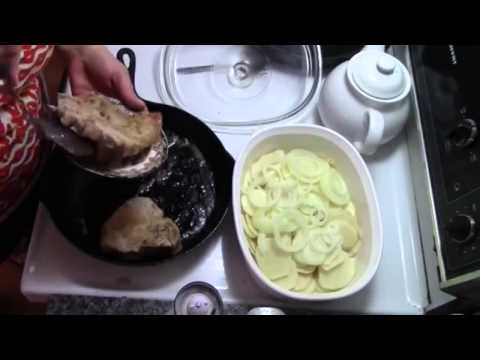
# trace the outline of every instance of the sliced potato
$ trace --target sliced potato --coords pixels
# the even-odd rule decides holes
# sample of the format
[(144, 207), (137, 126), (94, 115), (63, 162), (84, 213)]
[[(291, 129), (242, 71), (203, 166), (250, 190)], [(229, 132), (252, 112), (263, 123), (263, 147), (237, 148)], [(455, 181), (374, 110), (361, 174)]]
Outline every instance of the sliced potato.
[(252, 188), (248, 191), (247, 196), (249, 201), (254, 207), (259, 208), (264, 208), (268, 207), (268, 201), (267, 192), (261, 188)]
[(252, 216), (251, 221), (253, 228), (260, 232), (267, 234), (273, 234), (273, 224), (272, 213), (264, 209), (259, 209), (255, 211), (254, 216)]
[(348, 251), (349, 256), (354, 257), (357, 255), (360, 249), (362, 244), (360, 240), (359, 240), (349, 252)]
[(299, 274), (304, 274), (304, 275), (308, 274), (312, 274), (316, 269), (318, 267), (309, 265), (305, 265), (298, 263), (297, 264), (297, 270)]
[(267, 190), (267, 207), (271, 208), (276, 206), (279, 201), (280, 201), (282, 193), (281, 189), (280, 189), (277, 187), (272, 187)]
[(246, 171), (244, 176), (243, 179), (241, 190), (242, 193), (245, 194), (247, 193), (251, 185), (252, 180), (251, 178), (250, 171)]
[(265, 255), (258, 251), (257, 250), (256, 260), (258, 265), (260, 269), (266, 277), (273, 281), (289, 275), (289, 267), (290, 259), (288, 256), (282, 257), (273, 257), (269, 255)]
[(316, 286), (314, 292), (317, 293), (328, 293), (329, 291), (325, 289), (324, 289), (319, 285), (317, 281), (315, 281)]
[(252, 216), (254, 215), (254, 209), (251, 204), (246, 195), (242, 195), (241, 198), (241, 203), (242, 209), (247, 215)]
[(351, 274), (353, 257), (358, 253), (361, 245), (362, 233), (357, 223), (356, 209), (350, 197), (350, 192), (342, 175), (334, 166), (333, 161), (305, 149), (295, 149), (286, 153), (282, 150), (273, 151), (262, 156), (250, 166), (244, 174), (241, 191), (242, 226), (247, 237), (249, 249), (262, 272), (270, 279), (285, 289), (308, 293), (339, 290)]
[(321, 177), (325, 175), (329, 168), (328, 163), (311, 152), (301, 149), (294, 149), (287, 154), (286, 159), (289, 170), (293, 176), (303, 183), (312, 184), (319, 182)]
[(296, 209), (276, 209), (272, 211), (273, 222), (274, 228), (281, 232), (291, 233), (296, 231), (304, 227), (306, 223), (306, 218), (301, 212)]
[(288, 190), (287, 185), (284, 188), (283, 185), (279, 185), (281, 186), (281, 194), (279, 199), (277, 203), (278, 208), (281, 209), (293, 209), (297, 208), (299, 201), (300, 196), (299, 198), (298, 192), (295, 188), (293, 189), (289, 189)]
[(352, 203), (354, 202), (350, 202), (350, 204), (349, 202), (345, 208), (345, 210), (349, 213), (355, 218), (356, 218), (356, 209), (354, 204)]
[(310, 192), (304, 196), (300, 201), (299, 208), (300, 212), (312, 219), (309, 221), (312, 223), (316, 223), (321, 226), (327, 222), (328, 218), (329, 207), (327, 202), (323, 198), (317, 194)]
[(257, 250), (264, 255), (269, 253), (273, 251), (272, 246), (272, 240), (266, 234), (262, 233), (258, 233), (257, 242)]
[(350, 213), (345, 210), (341, 209), (336, 209), (331, 211), (330, 217), (330, 221), (326, 226), (332, 228), (332, 231), (339, 233), (342, 240), (344, 250), (348, 251), (352, 249), (358, 241), (360, 236), (359, 229), (356, 219)]
[(343, 178), (338, 171), (332, 168), (329, 168), (328, 174), (322, 177), (320, 183), (322, 191), (329, 200), (333, 203), (338, 206), (344, 206), (350, 202), (350, 194), (347, 186)]
[(262, 156), (260, 158), (257, 162), (258, 166), (262, 168), (278, 165), (280, 165), (284, 162), (286, 153), (282, 150), (277, 150)]
[(349, 251), (354, 247), (358, 240), (358, 234), (355, 227), (343, 220), (334, 220), (328, 223), (327, 227), (331, 228), (331, 232), (336, 232), (340, 237), (342, 242), (342, 246), (344, 250)]
[(340, 248), (342, 247), (338, 247), (338, 251), (336, 251), (329, 256), (321, 266), (321, 269), (325, 271), (330, 271), (344, 262), (348, 256), (349, 255)]
[(249, 249), (251, 253), (254, 257), (256, 256), (257, 246), (256, 240), (252, 238), (247, 236), (247, 244), (248, 242)]
[(300, 292), (307, 294), (312, 294), (316, 292), (316, 288), (317, 288), (316, 282), (312, 276), (312, 282), (304, 289)]
[(307, 238), (303, 231), (298, 231), (295, 236), (287, 233), (281, 234), (278, 232), (274, 232), (274, 237), (275, 245), (281, 250), (288, 253), (295, 253), (301, 250), (306, 246), (307, 242)]
[[(286, 276), (291, 272), (292, 267), (291, 263), (294, 263), (290, 255), (278, 251), (273, 248), (274, 247), (267, 243), (272, 241), (269, 237), (264, 237), (260, 243), (260, 237), (256, 253), (256, 257), (257, 263), (261, 271), (271, 280), (276, 280)], [(267, 247), (267, 250), (263, 249), (263, 247)], [(262, 248), (261, 248), (260, 244), (262, 244)]]
[(297, 279), (296, 285), (293, 289), (294, 291), (301, 292), (310, 287), (312, 282), (314, 283), (316, 282), (314, 277), (310, 274), (306, 275), (307, 274), (300, 274), (299, 272)]
[(293, 177), (290, 171), (286, 162), (286, 160), (282, 165), (280, 171), (283, 179), (287, 180), (291, 180)]
[(318, 282), (320, 287), (330, 291), (334, 291), (339, 290), (346, 287), (350, 283), (354, 277), (356, 264), (355, 259), (348, 256), (345, 261), (341, 264), (330, 271), (326, 271), (319, 269), (318, 274)]
[(252, 179), (252, 181), (254, 181), (260, 177), (263, 177), (262, 172), (262, 163), (258, 160), (252, 164), (250, 168), (250, 175)]
[(253, 225), (252, 220), (252, 219), (249, 215), (245, 215), (245, 218), (244, 216), (246, 226), (249, 228), (250, 232), (254, 234), (255, 236), (253, 237), (257, 237), (259, 232), (257, 231)]
[(288, 265), (286, 265), (288, 269), (288, 275), (277, 279), (272, 279), (273, 282), (279, 286), (286, 290), (291, 290), (295, 287), (297, 283), (298, 275), (296, 267), (296, 263), (290, 258), (289, 257), (290, 261)]
[(328, 256), (335, 248), (341, 244), (341, 239), (338, 233), (331, 232), (329, 228), (325, 228), (317, 227), (308, 230), (308, 235), (309, 243), (314, 251), (324, 253)]
[(258, 234), (258, 233), (249, 223), (249, 219), (248, 215), (246, 215), (242, 214), (241, 216), (242, 226), (243, 224), (243, 229), (247, 237), (254, 238), (256, 238)]
[(281, 169), (281, 164), (277, 164), (275, 165), (271, 165), (267, 166), (262, 169), (262, 174), (266, 181), (266, 185), (267, 187), (271, 187), (275, 186), (281, 182), (283, 178), (282, 176)]
[(307, 244), (302, 250), (298, 252), (293, 255), (293, 259), (298, 263), (303, 265), (312, 266), (318, 266), (323, 264), (329, 254), (325, 252), (318, 252), (312, 249), (311, 245)]
[(349, 224), (355, 228), (358, 232), (358, 225), (356, 217), (354, 217), (351, 213), (346, 210), (342, 208), (334, 207), (336, 208), (331, 208), (329, 212), (329, 220), (330, 222), (336, 220), (341, 220)]

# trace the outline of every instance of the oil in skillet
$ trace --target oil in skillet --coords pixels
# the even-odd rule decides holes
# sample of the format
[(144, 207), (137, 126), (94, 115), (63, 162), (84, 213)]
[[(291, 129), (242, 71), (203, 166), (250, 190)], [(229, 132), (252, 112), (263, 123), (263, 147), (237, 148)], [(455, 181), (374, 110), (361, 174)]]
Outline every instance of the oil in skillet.
[(186, 139), (167, 131), (166, 134), (169, 141), (168, 159), (159, 171), (153, 175), (140, 187), (138, 195), (150, 197), (179, 227), (183, 241), (196, 236), (202, 231), (215, 205), (215, 189), (213, 173), (203, 155), (197, 147)]

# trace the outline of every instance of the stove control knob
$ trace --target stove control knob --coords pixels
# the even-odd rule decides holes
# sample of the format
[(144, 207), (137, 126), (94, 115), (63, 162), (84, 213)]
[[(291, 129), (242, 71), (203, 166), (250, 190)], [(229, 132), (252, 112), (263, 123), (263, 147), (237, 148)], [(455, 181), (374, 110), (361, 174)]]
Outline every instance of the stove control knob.
[(453, 145), (458, 148), (463, 148), (467, 147), (472, 144), (475, 140), (477, 136), (478, 132), (478, 128), (476, 122), (471, 119), (463, 119), (458, 125), (452, 132), (450, 135), (450, 140)]
[(461, 244), (466, 243), (473, 239), (475, 235), (476, 229), (476, 223), (473, 217), (463, 214), (459, 214), (454, 217), (450, 219), (447, 225), (446, 229), (452, 241)]

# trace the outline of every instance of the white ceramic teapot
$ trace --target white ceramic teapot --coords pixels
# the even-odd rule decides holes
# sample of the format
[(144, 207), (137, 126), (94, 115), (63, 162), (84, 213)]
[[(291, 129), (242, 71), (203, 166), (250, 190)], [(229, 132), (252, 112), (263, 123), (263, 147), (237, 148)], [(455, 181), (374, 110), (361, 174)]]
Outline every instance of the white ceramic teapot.
[(361, 154), (368, 155), (374, 154), (379, 146), (390, 141), (401, 132), (408, 119), (410, 111), (410, 94), (412, 83), (409, 72), (401, 62), (394, 57), (382, 51), (383, 46), (367, 46), (364, 50), (357, 54), (349, 61), (345, 62), (334, 69), (325, 80), (320, 96), (318, 109), (323, 124), (341, 134), (354, 144)]

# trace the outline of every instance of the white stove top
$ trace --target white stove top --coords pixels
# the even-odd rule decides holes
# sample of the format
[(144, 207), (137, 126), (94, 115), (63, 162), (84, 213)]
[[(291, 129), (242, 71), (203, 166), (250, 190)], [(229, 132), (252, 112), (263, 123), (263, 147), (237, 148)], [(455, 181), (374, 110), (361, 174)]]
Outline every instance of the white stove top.
[[(63, 239), (53, 225), (46, 211), (42, 207), (38, 214), (22, 280), (22, 292), (33, 301), (54, 294), (140, 298), (172, 301), (179, 289), (191, 281), (205, 281), (215, 286), (220, 292), (225, 302), (255, 305), (296, 306), (290, 303), (283, 303), (264, 294), (250, 276), (238, 246), (231, 213), (227, 217), (220, 231), (203, 246), (186, 255), (171, 262), (152, 267), (134, 269), (106, 264), (83, 254)], [(376, 276), (367, 288), (352, 297), (335, 302), (302, 304), (303, 308), (332, 312), (386, 314), (422, 314), (428, 303), (424, 266), (419, 236), (407, 145), (403, 134), (394, 142), (386, 146), (374, 157), (367, 161), (376, 186), (385, 232), (383, 257)], [(137, 57), (137, 69), (136, 84), (139, 94), (146, 99), (159, 102), (153, 78), (154, 63), (160, 46), (125, 45), (135, 50)], [(248, 135), (218, 134), (228, 151), (236, 158), (248, 141)], [(313, 114), (304, 121), (318, 123), (317, 114)], [(108, 46), (114, 53), (123, 46)]]

